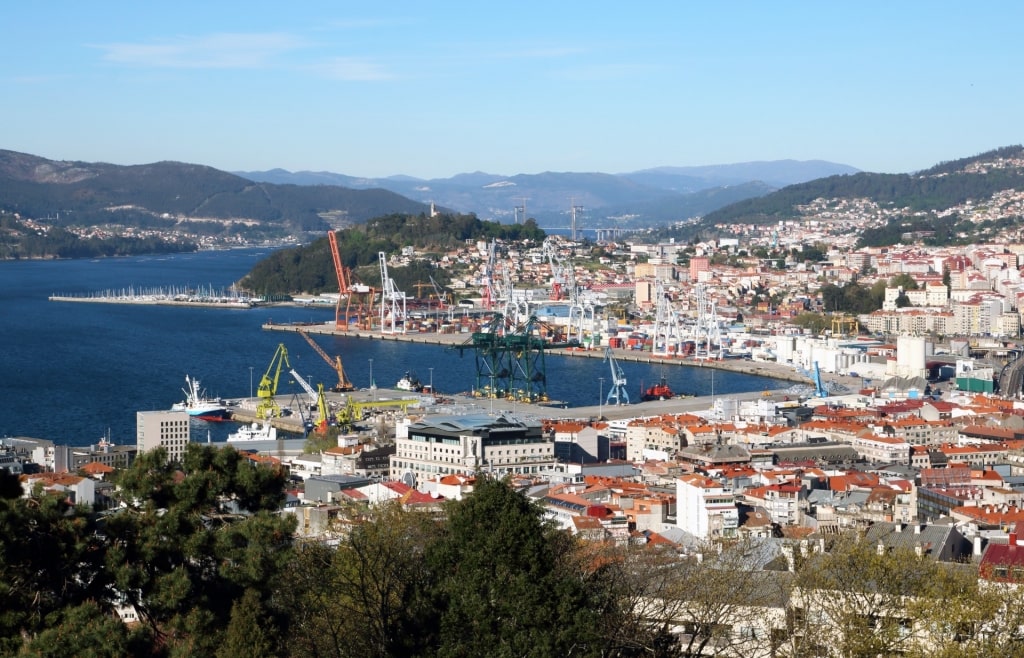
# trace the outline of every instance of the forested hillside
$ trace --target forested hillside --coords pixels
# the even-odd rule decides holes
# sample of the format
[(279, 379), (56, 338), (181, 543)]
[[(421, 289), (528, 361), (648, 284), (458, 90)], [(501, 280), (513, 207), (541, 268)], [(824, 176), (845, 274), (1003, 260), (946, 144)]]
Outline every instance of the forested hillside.
[[(394, 254), (409, 245), (419, 252), (443, 252), (470, 241), (498, 239), (543, 241), (545, 235), (532, 220), (512, 225), (483, 221), (471, 214), (439, 214), (435, 216), (421, 213), (416, 215), (392, 214), (372, 219), (363, 224), (340, 230), (336, 232), (342, 264), (355, 272), (358, 279), (368, 285), (379, 285), (378, 253)], [(242, 287), (262, 296), (290, 295), (300, 292), (310, 293), (339, 292), (328, 241), (326, 237), (303, 246), (277, 251), (258, 263), (239, 283)], [(442, 274), (426, 264), (415, 264), (390, 272), (400, 289), (408, 290), (412, 284), (429, 280), (431, 274), (443, 285)]]

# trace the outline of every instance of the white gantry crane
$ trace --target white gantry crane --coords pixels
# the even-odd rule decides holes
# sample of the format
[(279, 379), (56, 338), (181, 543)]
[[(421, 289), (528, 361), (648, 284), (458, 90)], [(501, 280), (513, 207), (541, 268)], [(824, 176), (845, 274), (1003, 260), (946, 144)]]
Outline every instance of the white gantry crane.
[(295, 369), (291, 369), (289, 372), (304, 390), (309, 398), (310, 406), (313, 407), (317, 404), (319, 397), (318, 392), (312, 388), (312, 386), (303, 378), (299, 374)]
[(615, 359), (610, 347), (606, 347), (605, 354), (605, 360), (610, 364), (611, 378), (611, 385), (605, 403), (609, 405), (614, 404), (616, 405), (629, 404), (629, 396), (626, 388), (627, 382), (625, 375)]
[(380, 322), (381, 332), (388, 334), (405, 333), (406, 307), (406, 295), (403, 291), (399, 291), (395, 283), (390, 277), (388, 272), (386, 256), (384, 252), (378, 252), (382, 286), (382, 294), (380, 310)]
[(694, 332), (695, 350), (694, 354), (695, 358), (710, 359), (721, 359), (723, 352), (722, 338), (717, 316), (715, 300), (709, 296), (705, 284), (699, 283), (696, 287), (696, 297), (698, 314)]
[(675, 356), (681, 354), (685, 337), (678, 313), (674, 309), (661, 280), (656, 280), (655, 285), (655, 320), (652, 335), (652, 355), (661, 356)]

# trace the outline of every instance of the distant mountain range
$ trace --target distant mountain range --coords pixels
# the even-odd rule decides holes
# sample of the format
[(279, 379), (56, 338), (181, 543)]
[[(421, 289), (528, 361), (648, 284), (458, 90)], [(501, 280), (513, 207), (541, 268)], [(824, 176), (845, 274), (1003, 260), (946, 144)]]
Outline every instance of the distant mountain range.
[(363, 178), (328, 172), (272, 170), (233, 173), (256, 182), (313, 186), (334, 185), (360, 190), (385, 189), (417, 201), (460, 212), (473, 212), (482, 218), (505, 222), (522, 221), (524, 217), (534, 217), (542, 227), (568, 225), (572, 207), (577, 206), (577, 226), (607, 226), (613, 221), (620, 226), (652, 226), (699, 216), (737, 201), (765, 195), (779, 188), (823, 177), (858, 173), (856, 168), (832, 162), (783, 160), (777, 161), (689, 167), (661, 167), (622, 174), (549, 172), (508, 176), (481, 172), (463, 173), (448, 178), (427, 180), (398, 175), (384, 178)]
[(334, 186), (313, 187), (256, 182), (206, 166), (173, 162), (129, 166), (71, 161), (54, 161), (23, 153), (0, 150), (0, 210), (19, 213), (23, 218), (44, 219), (54, 225), (118, 225), (167, 229), (182, 221), (226, 226), (232, 223), (265, 229), (264, 234), (293, 234), (312, 231), (319, 232), (391, 213), (419, 213), (428, 210), (428, 206), (384, 189), (356, 189)]

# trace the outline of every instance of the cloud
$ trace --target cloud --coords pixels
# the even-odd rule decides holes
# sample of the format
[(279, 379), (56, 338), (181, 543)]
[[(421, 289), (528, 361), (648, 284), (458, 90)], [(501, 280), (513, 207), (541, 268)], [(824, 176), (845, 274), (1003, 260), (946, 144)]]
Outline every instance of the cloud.
[(200, 69), (241, 69), (262, 67), (286, 53), (305, 47), (305, 42), (294, 36), (282, 33), (221, 33), (194, 37), (185, 37), (150, 43), (118, 43), (100, 44), (93, 46), (103, 52), (103, 60), (110, 62), (145, 67)]
[(552, 71), (552, 77), (568, 80), (585, 81), (596, 81), (629, 79), (651, 73), (656, 68), (649, 65), (614, 63), (612, 64), (599, 64), (569, 68)]
[(309, 70), (316, 74), (330, 79), (352, 81), (377, 81), (393, 79), (395, 77), (378, 64), (368, 59), (355, 57), (333, 57), (310, 67)]

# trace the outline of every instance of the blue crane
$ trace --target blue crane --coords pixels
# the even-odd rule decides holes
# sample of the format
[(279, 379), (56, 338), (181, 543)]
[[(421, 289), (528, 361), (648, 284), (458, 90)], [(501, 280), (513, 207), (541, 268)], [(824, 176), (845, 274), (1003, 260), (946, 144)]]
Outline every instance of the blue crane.
[(617, 404), (615, 405), (629, 404), (629, 397), (626, 388), (627, 380), (621, 368), (618, 364), (613, 355), (610, 347), (606, 347), (605, 356), (605, 360), (609, 362), (611, 373), (611, 386), (606, 400), (606, 404)]
[(815, 387), (815, 395), (819, 398), (827, 398), (829, 395), (822, 382), (819, 366), (817, 360), (814, 363), (814, 368), (813, 379)]

